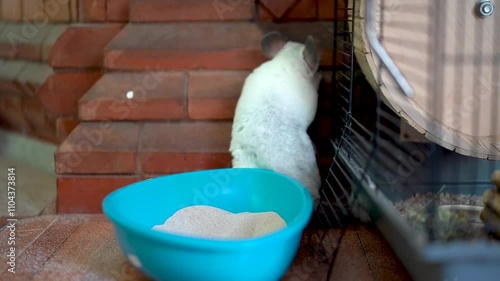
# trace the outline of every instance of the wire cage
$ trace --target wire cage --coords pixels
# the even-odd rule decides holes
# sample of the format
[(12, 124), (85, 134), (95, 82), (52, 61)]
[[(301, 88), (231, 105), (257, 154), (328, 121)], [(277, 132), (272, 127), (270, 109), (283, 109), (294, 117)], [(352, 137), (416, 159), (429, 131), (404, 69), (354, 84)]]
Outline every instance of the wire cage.
[[(354, 219), (374, 222), (415, 280), (496, 280), (500, 274), (500, 241), (497, 236), (500, 232), (500, 203), (500, 190), (497, 196), (491, 174), (500, 168), (500, 128), (497, 111), (500, 105), (500, 12), (494, 9), (500, 2), (483, 0), (423, 0), (419, 1), (399, 0), (334, 0), (334, 12), (338, 18), (334, 24), (333, 87), (335, 108), (332, 112), (331, 144), (335, 148), (332, 161), (321, 190), (321, 203), (315, 211), (316, 218), (327, 230), (320, 228), (310, 236), (316, 256), (327, 263), (335, 258), (338, 232), (330, 235), (333, 229), (342, 228)], [(373, 90), (355, 94), (356, 83), (368, 83)]]

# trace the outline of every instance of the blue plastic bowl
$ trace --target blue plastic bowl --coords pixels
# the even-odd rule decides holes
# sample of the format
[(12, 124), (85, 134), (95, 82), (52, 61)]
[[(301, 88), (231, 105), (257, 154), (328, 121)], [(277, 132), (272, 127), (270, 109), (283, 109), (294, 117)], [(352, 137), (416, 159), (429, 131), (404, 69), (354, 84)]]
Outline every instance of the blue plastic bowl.
[[(313, 211), (312, 199), (307, 189), (300, 183), (286, 176), (267, 170), (241, 168), (243, 169), (221, 169), (190, 172), (159, 177), (135, 183), (119, 189), (109, 194), (103, 201), (103, 211), (113, 224), (118, 243), (129, 260), (144, 273), (155, 280), (176, 281), (195, 280), (212, 281), (276, 281), (281, 279), (291, 265), (299, 247), (302, 232), (308, 223)], [(265, 236), (243, 240), (217, 240), (201, 239), (155, 231), (150, 227), (163, 223), (179, 209), (194, 205), (208, 205), (224, 209), (231, 212), (258, 212), (275, 211), (287, 222), (287, 227)]]

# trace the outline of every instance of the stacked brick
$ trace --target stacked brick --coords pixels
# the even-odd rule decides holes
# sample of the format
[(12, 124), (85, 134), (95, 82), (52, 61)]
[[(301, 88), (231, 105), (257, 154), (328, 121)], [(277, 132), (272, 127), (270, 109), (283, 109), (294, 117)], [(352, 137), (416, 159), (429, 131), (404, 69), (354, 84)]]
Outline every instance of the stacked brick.
[[(79, 35), (83, 30), (92, 31), (93, 26), (86, 23), (97, 20), (95, 14), (97, 3), (101, 4), (107, 1), (68, 0), (0, 0), (0, 127), (32, 137), (57, 144), (61, 143), (78, 124), (77, 101), (94, 83), (100, 76), (102, 54), (95, 54), (101, 50), (91, 48), (99, 46), (99, 39), (88, 42), (79, 41)], [(107, 8), (104, 20), (110, 22), (126, 21), (128, 12), (119, 1), (109, 1), (114, 3)], [(91, 53), (85, 57), (75, 50)], [(104, 31), (102, 36), (114, 36), (108, 31)], [(66, 42), (61, 45), (59, 40), (65, 38)], [(75, 64), (67, 64), (67, 57)], [(73, 46), (68, 41), (74, 39)], [(110, 30), (107, 24), (103, 29)], [(127, 5), (129, 1), (120, 1)], [(90, 57), (99, 59), (86, 60)], [(120, 27), (115, 27), (116, 33)], [(81, 68), (87, 68), (83, 72)]]
[[(293, 40), (304, 41), (309, 33), (316, 37), (323, 53), (322, 66), (325, 71), (325, 81), (322, 85), (320, 111), (328, 115), (328, 104), (330, 73), (328, 68), (332, 65), (333, 1), (319, 0), (268, 1), (240, 0), (96, 0), (78, 2), (78, 18), (84, 24), (70, 25), (51, 50), (50, 63), (54, 70), (52, 88), (44, 96), (48, 108), (58, 111), (61, 116), (71, 116), (79, 124), (60, 145), (55, 155), (58, 178), (58, 213), (93, 213), (101, 211), (101, 201), (110, 191), (136, 181), (162, 175), (196, 170), (229, 167), (232, 161), (228, 151), (233, 114), (244, 80), (251, 70), (266, 60), (259, 47), (259, 41), (266, 32), (279, 29)], [(323, 118), (320, 112), (310, 134), (316, 139), (324, 138), (329, 118)]]

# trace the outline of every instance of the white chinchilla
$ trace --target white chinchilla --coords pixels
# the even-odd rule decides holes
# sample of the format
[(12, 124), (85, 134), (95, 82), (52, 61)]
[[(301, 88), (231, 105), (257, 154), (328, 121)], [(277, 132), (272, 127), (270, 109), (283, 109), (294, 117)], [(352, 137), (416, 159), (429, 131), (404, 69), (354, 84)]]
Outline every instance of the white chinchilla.
[(299, 181), (307, 187), (316, 205), (318, 203), (321, 181), (312, 142), (306, 131), (315, 117), (317, 108), (318, 92), (321, 75), (317, 72), (319, 65), (320, 55), (313, 38), (309, 36), (304, 44), (290, 41), (283, 35), (277, 32), (270, 32), (264, 36), (261, 42), (261, 48), (270, 60), (264, 63), (254, 70), (246, 79), (237, 105), (233, 122), (230, 150), (233, 158), (232, 162), (233, 168), (257, 168), (268, 169), (291, 177)]

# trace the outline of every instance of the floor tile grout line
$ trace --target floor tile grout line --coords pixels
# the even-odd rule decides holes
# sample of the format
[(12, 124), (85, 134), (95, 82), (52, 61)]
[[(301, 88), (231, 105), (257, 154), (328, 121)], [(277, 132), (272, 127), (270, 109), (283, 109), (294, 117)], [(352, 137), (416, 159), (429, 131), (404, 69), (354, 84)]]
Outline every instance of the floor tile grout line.
[(59, 218), (54, 218), (46, 228), (41, 232), (33, 239), (32, 240), (29, 244), (24, 247), (21, 252), (20, 251), (16, 257), (17, 257), (21, 256), (26, 250), (27, 249), (47, 231)]
[(329, 281), (331, 279), (331, 275), (335, 266), (335, 262), (337, 261), (338, 254), (342, 245), (342, 242), (345, 237), (343, 236), (345, 235), (347, 230), (346, 228), (342, 228), (340, 231), (339, 237), (337, 241), (337, 244), (332, 254), (332, 259), (329, 266), (326, 279), (325, 281)]
[(83, 224), (83, 220), (81, 218), (79, 222), (79, 223), (67, 236), (52, 252), (45, 260), (41, 265), (38, 271), (31, 276), (30, 280), (34, 280), (35, 278), (40, 272), (44, 267), (47, 262), (54, 256), (54, 254), (58, 252), (60, 248), (64, 245), (71, 235)]
[[(17, 233), (22, 233), (36, 231), (41, 229), (43, 228), (35, 228), (31, 229), (26, 229), (17, 231)], [(42, 229), (45, 231), (45, 228)], [(38, 237), (39, 236), (35, 237), (38, 238)], [(49, 223), (49, 225), (48, 228), (50, 225)]]
[(371, 274), (373, 279), (377, 279), (371, 263), (370, 259), (368, 257), (366, 248), (360, 236), (358, 228), (359, 226), (358, 224), (355, 228), (356, 232), (356, 236), (361, 247), (365, 258), (369, 268)]
[[(48, 228), (58, 220), (58, 218), (54, 218), (54, 220), (39, 234), (29, 243), (16, 255), (16, 259), (20, 257), (26, 250), (27, 249), (46, 231), (47, 231)], [(5, 271), (5, 269), (0, 272), (1, 273)]]

